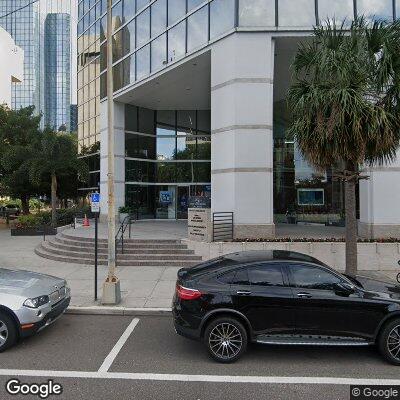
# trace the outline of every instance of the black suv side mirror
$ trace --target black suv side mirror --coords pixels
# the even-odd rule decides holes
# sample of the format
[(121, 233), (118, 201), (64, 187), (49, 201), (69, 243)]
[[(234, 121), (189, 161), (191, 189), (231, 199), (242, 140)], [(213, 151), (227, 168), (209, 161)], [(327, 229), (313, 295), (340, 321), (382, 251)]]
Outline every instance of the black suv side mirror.
[(355, 292), (356, 290), (356, 286), (350, 283), (346, 282), (340, 282), (335, 285), (335, 289), (337, 292), (344, 293), (348, 295), (349, 295)]

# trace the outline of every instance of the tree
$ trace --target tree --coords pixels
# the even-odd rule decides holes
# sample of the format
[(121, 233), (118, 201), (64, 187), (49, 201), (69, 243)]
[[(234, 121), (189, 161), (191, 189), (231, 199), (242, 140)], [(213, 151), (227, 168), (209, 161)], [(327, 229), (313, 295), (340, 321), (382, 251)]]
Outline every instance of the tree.
[(302, 43), (292, 63), (293, 81), (288, 93), (288, 105), (292, 112), (293, 118), (288, 133), (293, 135), (304, 157), (318, 169), (325, 170), (331, 166), (335, 167), (337, 177), (345, 182), (346, 248), (346, 272), (353, 275), (357, 273), (357, 231), (356, 208), (356, 185), (359, 180), (367, 178), (361, 174), (363, 166), (388, 163), (395, 159), (400, 137), (400, 22), (387, 23), (383, 22), (367, 23), (363, 17), (352, 23), (349, 29), (345, 29), (343, 24), (338, 27), (334, 21), (328, 21), (322, 26), (315, 27), (311, 41)]
[(31, 145), (39, 130), (40, 116), (34, 116), (34, 106), (16, 110), (12, 110), (4, 106), (0, 106), (0, 186), (3, 194), (19, 198), (21, 201), (22, 210), (24, 214), (29, 214), (29, 197), (40, 190), (39, 185), (32, 184), (30, 180), (26, 162), (31, 157)]
[(77, 181), (78, 177), (81, 181), (85, 182), (88, 177), (88, 168), (86, 163), (78, 158), (76, 137), (72, 134), (60, 132), (56, 133), (47, 128), (38, 135), (33, 143), (34, 155), (28, 162), (28, 167), (30, 180), (35, 183), (46, 182), (51, 188), (52, 225), (56, 226), (57, 222), (56, 209), (58, 185), (58, 181), (62, 180), (67, 181), (73, 180)]

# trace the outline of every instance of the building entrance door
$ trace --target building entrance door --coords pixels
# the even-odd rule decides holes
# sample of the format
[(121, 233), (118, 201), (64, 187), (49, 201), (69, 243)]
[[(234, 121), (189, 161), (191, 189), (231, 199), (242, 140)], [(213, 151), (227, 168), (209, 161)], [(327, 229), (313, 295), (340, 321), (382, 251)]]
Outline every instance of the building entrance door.
[(190, 193), (190, 186), (188, 185), (186, 186), (177, 186), (176, 205), (176, 213), (177, 219), (187, 219), (188, 217), (188, 204)]

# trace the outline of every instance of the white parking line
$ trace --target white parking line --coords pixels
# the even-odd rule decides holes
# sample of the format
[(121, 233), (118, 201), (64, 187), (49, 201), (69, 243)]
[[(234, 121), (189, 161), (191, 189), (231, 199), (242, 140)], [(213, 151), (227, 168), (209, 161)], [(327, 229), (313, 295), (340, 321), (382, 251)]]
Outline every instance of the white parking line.
[(0, 376), (14, 376), (43, 377), (48, 378), (52, 377), (65, 378), (80, 378), (124, 380), (159, 381), (194, 382), (226, 383), (261, 384), (305, 384), (328, 385), (400, 385), (400, 379), (379, 379), (357, 378), (325, 377), (270, 376), (247, 376), (213, 375), (160, 374), (148, 373), (103, 372), (97, 371), (90, 372), (84, 371), (20, 370), (14, 369), (0, 369)]
[(111, 366), (118, 354), (138, 323), (139, 319), (138, 318), (134, 318), (128, 326), (108, 355), (103, 362), (98, 371), (100, 373), (107, 372)]

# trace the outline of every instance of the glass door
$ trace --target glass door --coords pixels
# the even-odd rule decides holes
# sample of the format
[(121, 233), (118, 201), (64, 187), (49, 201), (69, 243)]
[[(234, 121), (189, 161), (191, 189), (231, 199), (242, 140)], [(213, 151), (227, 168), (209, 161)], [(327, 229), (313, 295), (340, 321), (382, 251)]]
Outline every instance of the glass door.
[(187, 219), (188, 217), (188, 203), (190, 194), (189, 192), (190, 186), (177, 186), (176, 206), (177, 212), (176, 211), (177, 219)]

